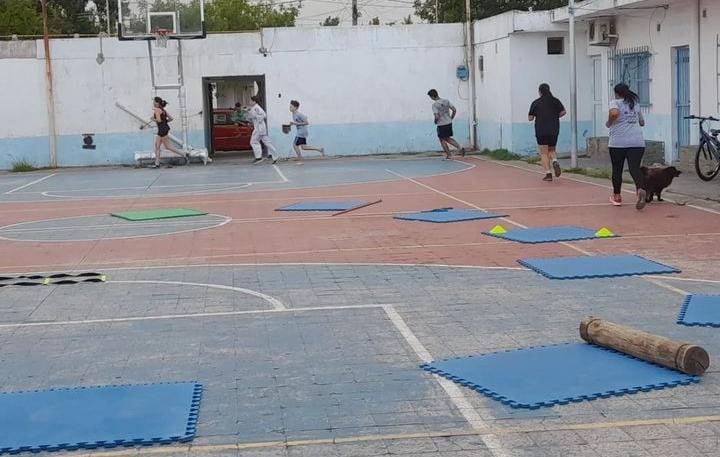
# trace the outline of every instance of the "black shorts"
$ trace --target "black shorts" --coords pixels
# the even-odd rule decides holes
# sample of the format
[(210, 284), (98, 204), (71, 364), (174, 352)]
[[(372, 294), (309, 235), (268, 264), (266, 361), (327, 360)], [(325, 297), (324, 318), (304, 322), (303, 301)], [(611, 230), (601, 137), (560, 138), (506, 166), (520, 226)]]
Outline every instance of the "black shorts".
[(554, 135), (536, 135), (537, 143), (538, 145), (551, 147), (555, 147), (557, 144), (558, 139), (558, 135), (556, 134)]
[(453, 137), (453, 128), (452, 124), (447, 124), (449, 125), (443, 125), (437, 126), (437, 132), (438, 138), (443, 139), (448, 139), (452, 137)]
[(168, 127), (162, 128), (164, 127), (159, 127), (158, 130), (157, 135), (162, 138), (168, 136), (170, 130)]
[(295, 140), (294, 144), (297, 146), (306, 145), (307, 143), (307, 139), (303, 137), (296, 137)]

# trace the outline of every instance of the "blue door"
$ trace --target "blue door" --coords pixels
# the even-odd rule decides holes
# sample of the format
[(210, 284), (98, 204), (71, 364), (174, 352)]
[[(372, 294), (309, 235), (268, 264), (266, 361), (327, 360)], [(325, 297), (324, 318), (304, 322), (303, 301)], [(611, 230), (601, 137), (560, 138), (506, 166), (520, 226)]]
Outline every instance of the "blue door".
[(674, 87), (675, 111), (674, 115), (675, 119), (675, 130), (674, 134), (675, 142), (675, 149), (674, 154), (677, 159), (681, 147), (689, 145), (690, 141), (690, 121), (683, 118), (690, 115), (690, 58), (689, 47), (679, 47), (675, 49), (674, 76), (675, 83)]

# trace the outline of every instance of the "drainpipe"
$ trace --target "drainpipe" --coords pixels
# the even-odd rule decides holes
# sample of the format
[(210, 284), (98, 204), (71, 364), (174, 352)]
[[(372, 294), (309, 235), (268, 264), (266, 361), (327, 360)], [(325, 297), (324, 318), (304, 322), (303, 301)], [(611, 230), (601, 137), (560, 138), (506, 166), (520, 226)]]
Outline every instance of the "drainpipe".
[(44, 53), (46, 80), (46, 92), (47, 100), (48, 122), (49, 158), (50, 167), (55, 168), (58, 166), (57, 157), (56, 131), (54, 102), (53, 79), (52, 66), (50, 52), (48, 21), (47, 0), (41, 0), (43, 23), (43, 35)]
[(476, 88), (475, 73), (474, 30), (472, 19), (471, 4), (470, 0), (465, 0), (466, 16), (466, 26), (467, 30), (466, 37), (466, 63), (468, 70), (469, 92), (470, 111), (471, 115), (470, 124), (470, 144), (473, 150), (477, 150), (477, 144), (476, 125), (477, 121), (476, 106)]
[(569, 42), (570, 64), (570, 113), (571, 135), (571, 144), (570, 148), (571, 160), (571, 168), (577, 168), (577, 149), (578, 145), (577, 128), (577, 79), (576, 56), (575, 18), (575, 0), (570, 0), (568, 8), (569, 18)]
[(704, 115), (702, 108), (702, 57), (701, 40), (702, 36), (701, 32), (702, 16), (702, 0), (697, 0), (697, 19), (696, 42), (697, 49), (696, 53), (697, 59), (697, 91), (698, 111), (700, 116)]

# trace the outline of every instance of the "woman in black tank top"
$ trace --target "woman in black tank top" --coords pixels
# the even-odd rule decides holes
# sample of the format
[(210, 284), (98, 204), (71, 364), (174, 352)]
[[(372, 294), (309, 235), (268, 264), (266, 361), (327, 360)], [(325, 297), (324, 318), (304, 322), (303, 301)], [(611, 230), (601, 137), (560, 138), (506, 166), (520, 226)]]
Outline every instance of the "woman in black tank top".
[(158, 128), (157, 135), (155, 139), (155, 164), (151, 168), (157, 168), (160, 166), (161, 146), (183, 158), (185, 161), (185, 165), (189, 164), (189, 155), (178, 150), (172, 143), (168, 136), (170, 131), (169, 122), (172, 121), (172, 117), (168, 115), (165, 109), (167, 102), (159, 97), (154, 97), (154, 106), (153, 119), (156, 123)]

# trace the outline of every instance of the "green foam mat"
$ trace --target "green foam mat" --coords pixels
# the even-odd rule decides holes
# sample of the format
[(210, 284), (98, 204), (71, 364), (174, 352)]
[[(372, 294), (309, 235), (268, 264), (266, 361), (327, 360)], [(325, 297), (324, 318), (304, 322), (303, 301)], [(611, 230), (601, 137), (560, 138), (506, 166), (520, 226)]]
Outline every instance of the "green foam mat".
[(163, 219), (206, 215), (209, 213), (192, 209), (180, 208), (166, 208), (162, 209), (157, 209), (142, 211), (135, 211), (111, 213), (112, 216), (124, 219), (130, 221), (141, 221)]

